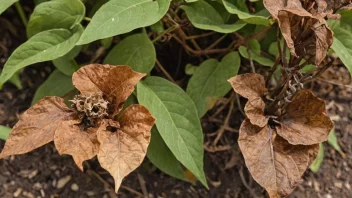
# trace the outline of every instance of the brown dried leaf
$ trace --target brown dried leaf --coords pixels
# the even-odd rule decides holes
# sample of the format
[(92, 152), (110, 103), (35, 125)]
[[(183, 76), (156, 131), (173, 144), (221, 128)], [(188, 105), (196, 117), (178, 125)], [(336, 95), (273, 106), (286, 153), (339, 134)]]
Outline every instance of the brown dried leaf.
[(247, 116), (251, 123), (260, 127), (262, 127), (266, 126), (268, 122), (268, 118), (264, 115), (265, 104), (263, 100), (260, 98), (256, 98), (249, 100), (246, 104), (244, 109), (245, 111), (246, 116)]
[(64, 102), (64, 100), (58, 97), (46, 97), (40, 101), (24, 112), (17, 123), (12, 130), (5, 144), (5, 146), (0, 156), (2, 158), (10, 155), (23, 154), (31, 151), (37, 148), (54, 140), (54, 134), (55, 130), (59, 127), (62, 121), (69, 119), (71, 115), (71, 111), (67, 107)]
[(231, 84), (233, 88), (237, 93), (246, 98), (250, 100), (250, 99), (255, 98), (262, 97), (266, 91), (265, 85), (265, 81), (263, 76), (259, 74), (255, 73), (249, 73), (245, 74), (239, 75), (233, 77), (228, 80)]
[[(147, 109), (141, 105), (130, 105), (121, 115), (118, 122), (111, 120), (104, 120), (102, 124), (99, 128), (97, 134), (100, 147), (98, 154), (98, 159), (102, 167), (108, 171), (113, 177), (115, 181), (115, 191), (117, 192), (121, 184), (123, 178), (139, 166), (142, 162), (146, 154), (148, 146), (150, 142), (150, 131), (155, 121)], [(120, 123), (120, 129), (118, 126)]]
[(116, 66), (108, 65), (92, 64), (81, 68), (73, 74), (73, 83), (76, 88), (83, 94), (102, 93), (105, 98), (110, 102), (112, 110), (111, 114), (112, 116), (111, 118), (118, 114), (122, 107), (124, 102), (127, 98), (133, 91), (135, 86), (140, 79), (145, 76), (145, 74), (134, 72), (130, 67), (126, 66)]
[(264, 5), (265, 7), (270, 13), (273, 17), (273, 18), (278, 19), (278, 14), (279, 10), (283, 9), (285, 6), (285, 1), (283, 0), (264, 0)]
[(244, 156), (246, 165), (254, 178), (258, 183), (266, 189), (270, 197), (274, 198), (279, 197), (286, 196), (292, 192), (296, 186), (301, 181), (301, 177), (304, 172), (314, 160), (318, 153), (319, 145), (312, 145), (308, 146), (298, 145), (291, 145), (284, 139), (277, 135), (275, 131), (267, 126), (262, 128), (252, 125), (247, 118), (241, 125), (238, 142), (241, 150)]
[(99, 143), (97, 139), (97, 135), (96, 134), (97, 128), (89, 128), (85, 131), (82, 131), (78, 124), (77, 120), (71, 120), (62, 122), (58, 129), (55, 132), (54, 140), (55, 146), (61, 156), (63, 154), (68, 154), (72, 156), (77, 166), (83, 171), (83, 162), (92, 158), (97, 155), (99, 147)]
[(278, 134), (285, 139), (291, 144), (295, 145), (299, 144), (302, 145), (308, 145), (317, 144), (327, 140), (329, 134), (333, 127), (333, 123), (330, 119), (326, 114), (325, 109), (325, 102), (319, 98), (314, 95), (311, 91), (307, 90), (302, 90), (296, 94), (292, 100), (292, 102), (288, 104), (285, 114), (279, 118), (279, 122), (280, 126), (277, 129)]

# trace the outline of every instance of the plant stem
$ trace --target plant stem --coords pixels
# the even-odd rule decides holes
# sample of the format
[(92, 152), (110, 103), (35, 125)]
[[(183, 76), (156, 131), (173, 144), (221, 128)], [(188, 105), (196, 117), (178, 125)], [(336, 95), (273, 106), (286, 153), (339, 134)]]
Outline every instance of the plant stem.
[(176, 83), (169, 73), (167, 72), (158, 60), (156, 60), (156, 63), (158, 67), (167, 78), (172, 82), (176, 84)]
[(157, 42), (160, 38), (166, 34), (167, 34), (173, 31), (179, 27), (178, 25), (173, 25), (175, 26), (172, 26), (166, 30), (164, 31), (151, 41), (154, 43)]
[(83, 19), (89, 22), (92, 20), (92, 19), (88, 17), (84, 17)]
[(20, 16), (21, 20), (25, 27), (27, 27), (28, 23), (28, 20), (21, 5), (19, 1), (15, 3), (15, 5), (16, 9)]

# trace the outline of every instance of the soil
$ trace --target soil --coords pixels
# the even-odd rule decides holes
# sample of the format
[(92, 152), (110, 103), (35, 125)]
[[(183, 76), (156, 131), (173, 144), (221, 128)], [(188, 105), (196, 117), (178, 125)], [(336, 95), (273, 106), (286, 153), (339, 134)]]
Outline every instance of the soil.
[[(226, 99), (224, 99), (202, 119), (206, 151), (204, 161), (205, 170), (209, 185), (209, 189), (204, 188), (200, 183), (193, 184), (172, 178), (157, 169), (146, 159), (138, 169), (125, 178), (117, 196), (113, 191), (113, 178), (99, 166), (96, 159), (91, 160), (85, 164), (85, 172), (81, 172), (76, 166), (70, 156), (59, 156), (53, 144), (46, 145), (28, 154), (15, 156), (0, 160), (0, 197), (89, 197), (195, 197), (266, 197), (265, 191), (254, 181), (248, 172), (237, 143), (238, 134), (236, 131), (244, 118), (237, 104), (233, 109), (229, 125), (231, 129), (226, 130), (215, 148), (208, 145), (215, 140), (214, 134), (222, 125), (230, 108), (226, 108), (214, 117), (215, 112), (219, 110)], [(352, 170), (352, 89), (347, 70), (342, 67), (337, 67), (328, 71), (326, 75), (334, 75), (338, 81), (328, 82), (321, 80), (314, 82), (311, 86), (318, 95), (327, 101), (328, 112), (335, 122), (335, 128), (338, 139), (346, 158), (332, 148), (329, 144), (325, 143), (325, 157), (321, 169), (315, 174), (308, 170), (303, 177), (303, 181), (289, 197), (329, 198), (334, 197), (352, 197)], [(20, 114), (29, 108), (35, 91), (54, 69), (51, 63), (43, 63), (28, 67), (21, 72), (22, 91), (10, 84), (6, 84), (0, 92), (0, 124), (12, 127), (17, 121)], [(17, 31), (25, 29), (10, 10), (0, 17), (0, 42), (7, 49), (0, 52), (0, 68), (2, 68), (8, 57), (15, 48), (25, 41), (25, 32)], [(185, 59), (189, 57), (178, 50), (181, 46), (171, 43), (157, 46), (157, 54), (161, 64), (176, 68), (172, 73), (177, 76), (178, 82), (183, 82), (188, 79), (184, 72), (183, 64), (191, 60), (181, 60), (172, 54), (177, 54)], [(13, 27), (9, 27), (1, 23), (2, 19), (10, 20)], [(349, 86), (338, 85), (341, 80), (350, 84)], [(0, 140), (0, 148), (4, 146), (4, 141)], [(241, 99), (242, 107), (246, 101)], [(16, 31), (11, 33), (11, 28)]]

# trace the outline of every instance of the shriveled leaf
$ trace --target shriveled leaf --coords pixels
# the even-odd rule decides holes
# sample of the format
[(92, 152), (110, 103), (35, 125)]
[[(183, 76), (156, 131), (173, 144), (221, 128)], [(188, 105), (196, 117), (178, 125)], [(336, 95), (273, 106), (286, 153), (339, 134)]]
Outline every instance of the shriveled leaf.
[(16, 49), (12, 54), (6, 63), (0, 77), (0, 87), (18, 71), (23, 68), (27, 66), (35, 63), (42, 62), (55, 59), (60, 57), (64, 55), (70, 51), (75, 45), (80, 36), (83, 29), (80, 25), (78, 27), (71, 31), (63, 29), (54, 29), (39, 33), (32, 37), (26, 42)]
[(100, 146), (98, 154), (98, 159), (102, 167), (108, 171), (113, 177), (115, 181), (115, 191), (117, 192), (121, 184), (123, 178), (129, 174), (141, 164), (146, 154), (150, 139), (151, 134), (150, 131), (155, 121), (147, 109), (141, 105), (132, 105), (123, 112), (119, 119), (119, 123), (112, 120), (104, 120), (97, 133), (98, 139)]
[(255, 98), (248, 100), (248, 102), (246, 104), (244, 109), (245, 111), (246, 116), (247, 116), (251, 123), (257, 126), (262, 127), (266, 126), (268, 123), (268, 119), (264, 114), (265, 105), (264, 101), (260, 98)]
[(78, 120), (70, 120), (64, 121), (60, 125), (55, 132), (54, 140), (55, 146), (61, 156), (63, 154), (68, 154), (72, 156), (77, 166), (83, 171), (83, 162), (92, 158), (97, 155), (98, 151), (99, 145), (96, 134), (97, 128), (89, 128), (85, 131), (78, 125), (80, 121)]
[(138, 28), (148, 26), (153, 24), (160, 20), (164, 16), (168, 9), (171, 1), (169, 0), (111, 0), (106, 3), (96, 12), (91, 21), (85, 30), (79, 42), (80, 45), (92, 42), (93, 41), (117, 35), (126, 33)]
[(71, 77), (67, 76), (56, 69), (48, 78), (36, 91), (34, 97), (32, 101), (32, 104), (34, 104), (41, 99), (47, 96), (57, 96), (62, 97), (71, 91), (74, 90), (74, 85), (73, 87)]
[(278, 19), (278, 14), (279, 10), (280, 10), (285, 7), (285, 1), (283, 0), (264, 0), (264, 5), (265, 7), (275, 19)]
[(181, 7), (186, 13), (189, 19), (194, 26), (200, 29), (211, 30), (222, 33), (231, 33), (236, 31), (242, 28), (246, 25), (246, 23), (242, 21), (237, 21), (236, 23), (230, 24), (226, 24), (224, 20), (221, 15), (217, 12), (217, 10), (208, 3), (205, 1), (197, 1), (197, 2), (182, 6)]
[(7, 139), (12, 129), (8, 127), (1, 125), (0, 126), (0, 139), (5, 140)]
[(310, 169), (312, 172), (317, 173), (319, 170), (321, 166), (322, 162), (324, 158), (324, 146), (321, 142), (320, 144), (320, 148), (317, 156), (313, 163), (311, 164)]
[(156, 127), (153, 127), (151, 131), (151, 141), (147, 151), (147, 156), (150, 161), (159, 169), (165, 173), (173, 177), (186, 181), (188, 181), (185, 175), (185, 173), (180, 162), (179, 162), (171, 151), (167, 146), (161, 136)]
[(259, 98), (263, 96), (266, 91), (265, 85), (265, 81), (263, 76), (259, 74), (253, 73), (248, 73), (246, 74), (238, 75), (229, 79), (228, 81), (230, 82), (232, 86), (235, 91), (236, 92), (242, 96), (248, 99), (256, 98), (259, 97)]
[(205, 175), (203, 169), (203, 158), (204, 154), (203, 143), (203, 135), (196, 107), (190, 97), (178, 86), (160, 77), (148, 77), (143, 81), (138, 83), (137, 88), (137, 96), (139, 103), (145, 105), (156, 119), (156, 126), (161, 136), (171, 151), (180, 162), (198, 178), (203, 185), (207, 186)]
[(40, 5), (36, 6), (28, 22), (27, 30), (27, 34), (28, 38), (29, 38), (36, 34), (47, 30), (56, 29), (68, 29), (66, 30), (72, 29), (75, 25), (79, 24), (85, 15), (85, 7), (81, 0), (53, 0), (46, 2), (40, 4)]
[(210, 59), (204, 62), (198, 67), (196, 71), (191, 78), (188, 84), (187, 89), (187, 93), (195, 103), (197, 108), (199, 117), (202, 117), (209, 109), (213, 107), (214, 101), (223, 96), (231, 90), (231, 85), (226, 81), (231, 77), (237, 75), (240, 65), (240, 58), (238, 52), (232, 52), (227, 55), (219, 62), (214, 59)]
[(22, 154), (29, 152), (37, 148), (54, 140), (54, 134), (55, 130), (59, 127), (62, 121), (69, 119), (71, 112), (64, 103), (63, 99), (56, 97), (46, 97), (30, 108), (22, 114), (19, 120), (12, 130), (5, 144), (5, 146), (0, 155), (0, 159), (1, 158), (11, 155)]
[(239, 145), (244, 157), (246, 165), (254, 179), (262, 186), (266, 189), (270, 197), (284, 197), (291, 193), (301, 180), (301, 177), (305, 171), (314, 160), (318, 153), (319, 148), (319, 144), (307, 146), (301, 145), (292, 145), (276, 134), (275, 130), (267, 126), (261, 128), (251, 124), (248, 119), (242, 122), (240, 129), (240, 133), (238, 141)]
[(121, 65), (128, 65), (135, 71), (145, 73), (149, 73), (154, 66), (156, 59), (156, 54), (155, 49), (153, 44), (145, 33), (135, 34), (126, 38), (115, 46), (109, 53), (104, 61), (104, 64)]
[(309, 90), (302, 90), (295, 94), (292, 100), (288, 105), (285, 114), (279, 118), (280, 125), (277, 129), (278, 134), (285, 139), (291, 144), (296, 145), (307, 145), (318, 144), (324, 141), (328, 140), (328, 136), (333, 127), (333, 123), (327, 115), (325, 108), (325, 102), (321, 99), (317, 97)]
[(112, 110), (112, 118), (120, 111), (123, 106), (124, 102), (133, 91), (135, 86), (140, 79), (145, 76), (145, 74), (134, 72), (130, 67), (126, 66), (118, 66), (95, 64), (91, 64), (81, 68), (73, 74), (72, 80), (75, 87), (83, 94), (95, 93), (99, 93), (103, 94), (107, 98), (110, 103)]
[(240, 19), (246, 22), (246, 23), (260, 25), (268, 26), (273, 22), (267, 18), (269, 18), (270, 17), (266, 17), (248, 13), (241, 10), (234, 4), (229, 0), (222, 0), (223, 3), (227, 11), (232, 14), (236, 14), (238, 17)]
[(19, 0), (0, 0), (0, 14), (1, 14), (8, 8), (13, 4)]

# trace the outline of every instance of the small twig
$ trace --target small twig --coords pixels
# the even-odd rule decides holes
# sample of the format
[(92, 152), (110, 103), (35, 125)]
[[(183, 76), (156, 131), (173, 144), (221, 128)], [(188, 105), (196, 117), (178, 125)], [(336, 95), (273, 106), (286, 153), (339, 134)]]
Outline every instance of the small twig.
[(20, 17), (22, 22), (26, 28), (28, 24), (28, 20), (21, 5), (19, 1), (18, 0), (15, 4), (16, 9), (19, 14)]
[(176, 84), (176, 83), (169, 73), (167, 72), (161, 64), (157, 58), (156, 63), (158, 67), (167, 78), (172, 82)]
[(243, 173), (243, 169), (241, 166), (239, 173), (241, 179), (243, 184), (249, 192), (253, 198), (259, 198), (253, 190), (253, 187), (249, 186), (247, 182), (244, 177)]
[(144, 179), (140, 173), (137, 173), (137, 175), (141, 188), (144, 195), (144, 198), (148, 198), (148, 194), (147, 189), (145, 184), (145, 180)]
[(224, 123), (220, 128), (218, 131), (217, 137), (215, 139), (213, 143), (214, 146), (216, 146), (216, 145), (221, 138), (224, 132), (225, 132), (225, 128), (228, 127), (230, 118), (233, 110), (234, 109), (234, 105), (235, 101), (233, 99), (230, 104), (230, 107), (226, 117)]
[(250, 50), (247, 44), (246, 44), (248, 56), (249, 62), (250, 60), (250, 65), (252, 72), (252, 73), (256, 73), (253, 61), (253, 59), (252, 59)]
[(114, 190), (109, 183), (105, 180), (97, 173), (93, 170), (92, 169), (88, 169), (87, 172), (89, 174), (95, 176), (102, 184), (103, 182), (104, 187), (108, 192), (110, 197), (116, 197), (116, 194)]
[(212, 49), (217, 45), (225, 38), (226, 38), (227, 34), (224, 34), (223, 36), (218, 39), (205, 49), (206, 50)]
[(335, 60), (334, 59), (332, 60), (321, 68), (320, 68), (318, 72), (312, 76), (303, 76), (301, 80), (301, 84), (302, 83), (304, 84), (309, 82), (312, 81), (318, 77), (320, 77), (321, 74), (325, 72), (328, 68), (332, 66)]
[(179, 28), (178, 24), (173, 26), (172, 26), (158, 35), (157, 37), (152, 40), (153, 43), (157, 42), (160, 38), (166, 34), (168, 34), (177, 29), (178, 28)]

